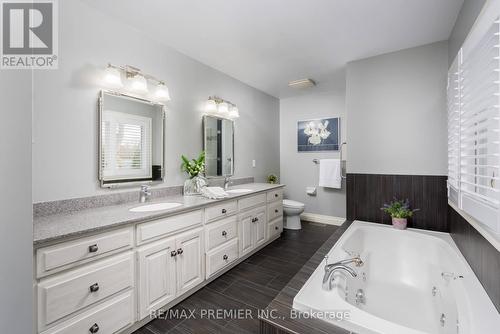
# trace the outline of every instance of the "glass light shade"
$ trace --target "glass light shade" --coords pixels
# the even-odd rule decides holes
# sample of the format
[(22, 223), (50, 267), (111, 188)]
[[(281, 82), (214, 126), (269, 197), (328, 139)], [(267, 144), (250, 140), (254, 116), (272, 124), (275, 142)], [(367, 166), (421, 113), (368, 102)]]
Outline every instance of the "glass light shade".
[(137, 74), (127, 80), (129, 80), (130, 89), (136, 92), (141, 93), (146, 93), (148, 90), (147, 85), (147, 81), (145, 77), (141, 75)]
[(229, 112), (228, 117), (232, 119), (240, 118), (239, 117), (239, 111), (237, 107), (233, 105), (229, 108)]
[(121, 78), (121, 72), (116, 68), (110, 66), (106, 68), (103, 78), (103, 84), (105, 87), (112, 88), (122, 88), (123, 84)]
[(218, 104), (217, 110), (219, 114), (224, 115), (226, 115), (229, 111), (229, 107), (227, 103), (225, 102), (220, 102), (222, 103)]
[(205, 107), (205, 112), (208, 113), (213, 113), (217, 112), (217, 105), (215, 101), (210, 99), (208, 100), (207, 101)]
[(171, 99), (169, 93), (168, 87), (165, 84), (161, 83), (162, 84), (158, 84), (155, 90), (154, 97), (155, 100), (160, 101), (170, 101)]

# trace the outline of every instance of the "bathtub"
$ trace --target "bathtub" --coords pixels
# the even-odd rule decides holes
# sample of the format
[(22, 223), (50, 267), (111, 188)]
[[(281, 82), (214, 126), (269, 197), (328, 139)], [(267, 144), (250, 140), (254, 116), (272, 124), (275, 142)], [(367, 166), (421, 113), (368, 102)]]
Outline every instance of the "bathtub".
[[(386, 225), (355, 221), (351, 225), (328, 253), (328, 258), (319, 265), (294, 299), (293, 307), (300, 314), (318, 318), (357, 333), (410, 334), (480, 334), (500, 332), (500, 316), (487, 294), (453, 241), (449, 234), (415, 229), (400, 231)], [(335, 274), (331, 291), (322, 289), (325, 261), (331, 263), (359, 255), (363, 261), (363, 266), (348, 265), (358, 273), (354, 279), (341, 271)]]

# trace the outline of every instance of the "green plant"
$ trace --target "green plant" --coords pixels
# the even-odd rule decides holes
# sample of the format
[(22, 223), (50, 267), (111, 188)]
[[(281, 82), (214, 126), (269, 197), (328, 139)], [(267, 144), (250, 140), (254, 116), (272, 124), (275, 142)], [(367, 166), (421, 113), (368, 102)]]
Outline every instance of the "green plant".
[(399, 200), (395, 198), (394, 199), (394, 200), (388, 204), (384, 204), (381, 210), (387, 213), (393, 218), (409, 218), (413, 216), (414, 212), (418, 211), (420, 209), (412, 209), (410, 208), (410, 204), (408, 199), (404, 200)]
[(267, 182), (271, 184), (275, 184), (278, 183), (278, 177), (276, 175), (272, 174), (271, 174), (267, 176)]
[(197, 159), (195, 159), (189, 160), (186, 156), (182, 155), (181, 157), (182, 161), (181, 169), (187, 173), (191, 179), (197, 176), (204, 171), (205, 163), (205, 151), (202, 151)]

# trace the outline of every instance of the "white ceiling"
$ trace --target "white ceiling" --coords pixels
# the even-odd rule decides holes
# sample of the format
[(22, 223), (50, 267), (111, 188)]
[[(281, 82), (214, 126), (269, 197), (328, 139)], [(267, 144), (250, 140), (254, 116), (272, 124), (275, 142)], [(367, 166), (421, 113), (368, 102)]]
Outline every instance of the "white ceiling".
[(320, 87), (328, 87), (343, 82), (345, 65), (349, 61), (448, 39), (462, 4), (464, 0), (150, 0), (146, 1), (132, 0), (84, 0), (85, 2), (114, 16), (143, 31), (152, 37), (197, 60), (267, 93), (280, 98), (295, 95), (299, 91), (286, 87), (289, 81), (302, 78), (312, 78), (317, 81)]

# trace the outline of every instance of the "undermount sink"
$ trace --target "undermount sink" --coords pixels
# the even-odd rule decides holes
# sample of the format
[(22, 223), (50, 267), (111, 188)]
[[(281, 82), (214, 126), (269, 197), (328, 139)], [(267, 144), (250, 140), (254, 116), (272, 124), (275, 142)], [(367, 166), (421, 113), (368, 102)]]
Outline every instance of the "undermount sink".
[(227, 193), (232, 194), (238, 194), (250, 192), (253, 190), (250, 189), (246, 189), (243, 188), (239, 189), (231, 189), (226, 191)]
[(172, 209), (180, 206), (183, 204), (174, 202), (170, 203), (164, 202), (165, 203), (160, 203), (145, 205), (135, 207), (129, 210), (129, 211), (134, 212), (149, 212), (165, 210)]

